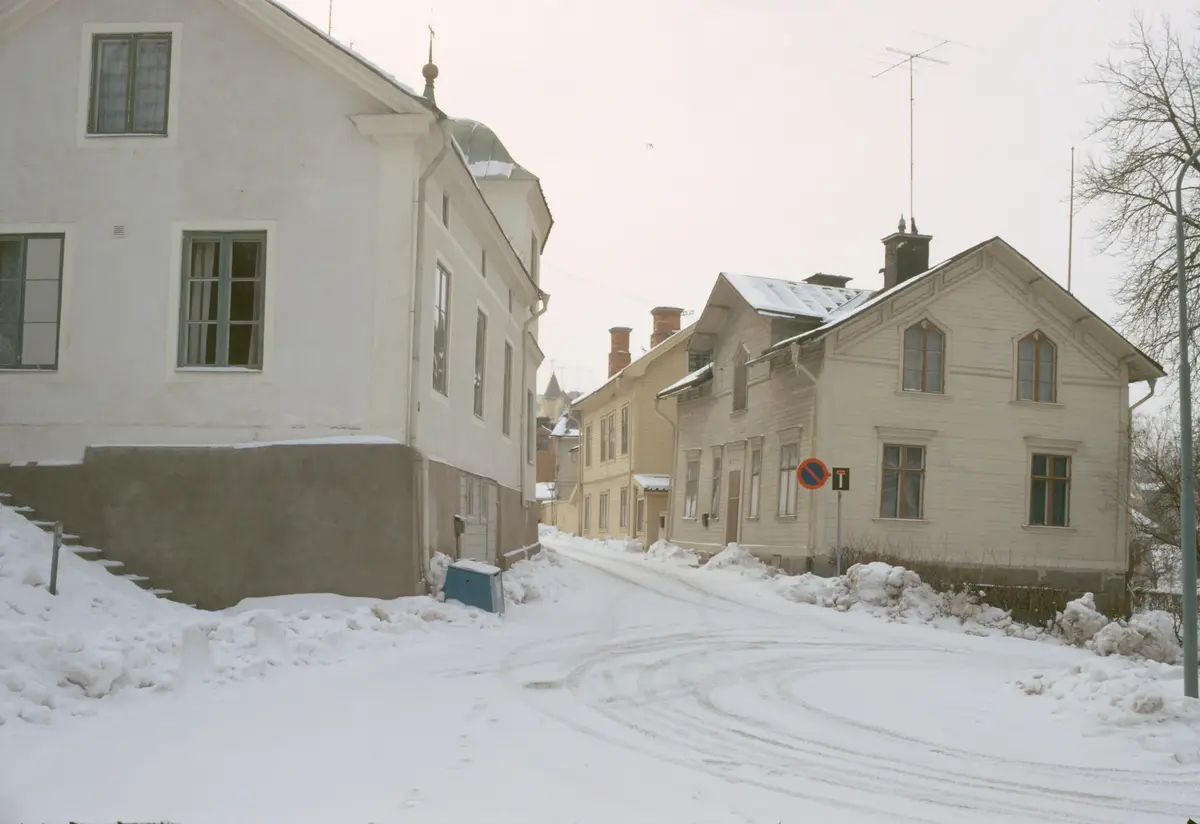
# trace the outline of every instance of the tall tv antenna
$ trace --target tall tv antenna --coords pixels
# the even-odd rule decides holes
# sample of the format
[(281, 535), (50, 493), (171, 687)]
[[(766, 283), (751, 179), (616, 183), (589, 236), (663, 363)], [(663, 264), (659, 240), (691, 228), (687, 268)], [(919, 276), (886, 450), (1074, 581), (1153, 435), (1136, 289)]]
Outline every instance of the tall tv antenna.
[(332, 37), (333, 16), (334, 6), (334, 0), (329, 0), (327, 36)]
[(943, 39), (935, 45), (915, 53), (891, 47), (886, 47), (886, 51), (905, 56), (901, 60), (890, 65), (873, 76), (873, 79), (880, 77), (904, 65), (908, 65), (910, 102), (909, 108), (910, 130), (909, 138), (910, 158), (910, 197), (909, 216), (914, 215), (915, 187), (915, 162), (914, 139), (915, 99), (914, 66), (918, 60), (949, 66), (949, 62), (928, 56), (930, 52), (949, 44), (950, 40)]

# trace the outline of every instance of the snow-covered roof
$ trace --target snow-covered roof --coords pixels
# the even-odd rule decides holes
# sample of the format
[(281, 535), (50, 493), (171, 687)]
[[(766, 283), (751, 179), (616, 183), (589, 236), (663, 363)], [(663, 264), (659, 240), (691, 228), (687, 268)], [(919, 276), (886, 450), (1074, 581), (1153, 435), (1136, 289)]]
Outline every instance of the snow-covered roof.
[(712, 378), (713, 364), (710, 362), (660, 391), (656, 397), (665, 398), (699, 385)]
[(869, 291), (757, 276), (723, 273), (725, 278), (751, 307), (761, 314), (791, 318), (801, 317), (819, 319), (826, 319), (837, 310), (852, 301), (870, 295)]
[(537, 501), (553, 500), (555, 496), (555, 484), (552, 482), (542, 482), (535, 485), (535, 497)]
[(635, 474), (633, 477), (635, 483), (647, 492), (662, 492), (669, 491), (670, 487), (670, 476), (666, 475), (650, 474)]
[(577, 425), (573, 426), (574, 422), (569, 416), (564, 415), (559, 418), (551, 433), (552, 437), (578, 437), (580, 433)]

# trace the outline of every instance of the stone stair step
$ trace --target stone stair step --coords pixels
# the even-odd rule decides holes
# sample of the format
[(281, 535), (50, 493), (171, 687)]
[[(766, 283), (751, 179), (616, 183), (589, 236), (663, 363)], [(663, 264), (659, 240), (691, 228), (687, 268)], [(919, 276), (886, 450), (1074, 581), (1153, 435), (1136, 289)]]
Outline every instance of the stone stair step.
[(10, 497), (12, 497), (10, 493), (6, 493), (0, 492), (0, 500), (7, 500), (12, 498)]
[(93, 554), (100, 554), (103, 550), (92, 547), (72, 546), (70, 548), (76, 555)]
[(52, 532), (57, 523), (53, 521), (34, 520), (30, 522), (47, 532)]
[(142, 582), (150, 580), (147, 576), (143, 576), (134, 574), (124, 574), (120, 576), (120, 577), (126, 580), (134, 582)]
[(116, 560), (104, 559), (99, 559), (94, 562), (101, 566), (112, 569), (123, 567), (124, 563)]
[(35, 511), (32, 507), (24, 506), (16, 506), (18, 507), (13, 507), (13, 511), (24, 514), (28, 513), (32, 513)]
[(150, 593), (160, 597), (166, 596), (172, 594), (172, 590), (166, 589), (159, 589), (153, 588), (146, 591), (150, 592)]

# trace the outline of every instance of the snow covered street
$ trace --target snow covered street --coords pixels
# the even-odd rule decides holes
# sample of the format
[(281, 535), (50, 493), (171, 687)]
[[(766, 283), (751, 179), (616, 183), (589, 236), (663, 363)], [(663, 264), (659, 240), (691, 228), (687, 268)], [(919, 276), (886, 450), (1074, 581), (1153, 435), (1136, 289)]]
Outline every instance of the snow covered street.
[(563, 561), (557, 595), (510, 608), (502, 624), (447, 627), (405, 635), (396, 647), (359, 649), (330, 666), (280, 667), (253, 681), (180, 683), (173, 691), (127, 690), (103, 699), (93, 715), (0, 725), (0, 822), (171, 820), (180, 824), (237, 824), (255, 822), (731, 822), (1182, 822), (1200, 813), (1200, 730), (1194, 718), (1105, 723), (1081, 701), (1027, 694), (1015, 684), (1038, 673), (1051, 680), (1076, 666), (1091, 680), (1102, 663), (1115, 681), (1143, 664), (1100, 658), (1086, 650), (1007, 637), (983, 637), (773, 598), (758, 582), (551, 538)]

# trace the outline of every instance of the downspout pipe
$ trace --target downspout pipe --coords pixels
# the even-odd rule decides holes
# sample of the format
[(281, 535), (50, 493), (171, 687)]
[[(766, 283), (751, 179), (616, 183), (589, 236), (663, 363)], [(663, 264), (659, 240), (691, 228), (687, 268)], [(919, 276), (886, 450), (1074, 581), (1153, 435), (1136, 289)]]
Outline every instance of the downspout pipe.
[[(668, 491), (667, 514), (665, 529), (665, 534), (660, 536), (660, 540), (671, 541), (673, 534), (676, 494), (676, 476), (679, 465), (679, 430), (676, 422), (672, 422), (661, 410), (659, 406), (662, 399), (656, 396), (654, 401), (653, 410), (672, 430), (672, 463)], [(647, 520), (651, 517), (648, 504), (645, 508)], [(676, 400), (677, 417), (678, 415), (678, 400)]]
[(530, 419), (530, 411), (526, 396), (528, 389), (528, 356), (527, 339), (529, 327), (548, 310), (550, 295), (539, 289), (537, 296), (540, 305), (535, 308), (529, 318), (523, 323), (521, 336), (522, 346), (521, 398), (522, 412), (521, 417), (524, 429), (523, 449), (518, 450), (518, 475), (519, 481), (518, 490), (522, 498), (523, 509), (528, 509), (529, 501), (524, 498), (525, 478), (525, 470), (527, 462), (527, 456), (535, 447), (535, 438), (534, 421)]
[(408, 373), (408, 405), (406, 417), (406, 442), (416, 456), (414, 484), (417, 492), (416, 499), (417, 535), (422, 548), (422, 583), (428, 587), (432, 548), (427, 538), (428, 462), (417, 444), (419, 395), (418, 387), (421, 345), (421, 329), (425, 256), (426, 196), (428, 182), (450, 150), (450, 138), (443, 123), (438, 125), (442, 135), (441, 148), (419, 177), (413, 202), (415, 210), (415, 238), (412, 262), (412, 287), (410, 293), (410, 359)]

